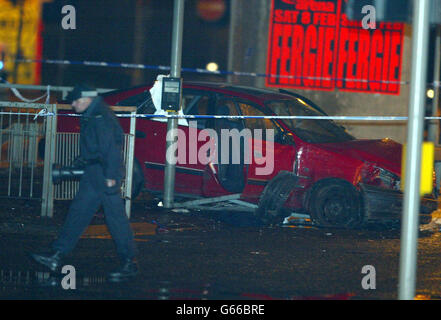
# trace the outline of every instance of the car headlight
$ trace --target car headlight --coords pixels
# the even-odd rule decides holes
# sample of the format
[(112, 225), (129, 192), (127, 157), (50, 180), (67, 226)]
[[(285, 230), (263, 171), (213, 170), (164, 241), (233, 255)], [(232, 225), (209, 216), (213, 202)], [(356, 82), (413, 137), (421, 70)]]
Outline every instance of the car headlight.
[(365, 184), (390, 189), (396, 190), (400, 190), (400, 177), (386, 169), (379, 167), (371, 163), (366, 162), (363, 167), (361, 171), (361, 182)]

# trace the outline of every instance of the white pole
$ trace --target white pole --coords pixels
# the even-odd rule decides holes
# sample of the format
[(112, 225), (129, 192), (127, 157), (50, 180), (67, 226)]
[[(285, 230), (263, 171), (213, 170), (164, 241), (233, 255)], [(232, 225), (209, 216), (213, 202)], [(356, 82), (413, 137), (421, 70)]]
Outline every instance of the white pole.
[(413, 6), (414, 10), (413, 14), (412, 59), (411, 88), (410, 94), (407, 144), (404, 204), (404, 208), (401, 233), (401, 247), (399, 281), (399, 300), (408, 300), (413, 299), (415, 295), (416, 279), (417, 255), (418, 225), (418, 216), (420, 204), (420, 189), (421, 147), (423, 139), (423, 129), (426, 83), (428, 52), (430, 0), (414, 0)]

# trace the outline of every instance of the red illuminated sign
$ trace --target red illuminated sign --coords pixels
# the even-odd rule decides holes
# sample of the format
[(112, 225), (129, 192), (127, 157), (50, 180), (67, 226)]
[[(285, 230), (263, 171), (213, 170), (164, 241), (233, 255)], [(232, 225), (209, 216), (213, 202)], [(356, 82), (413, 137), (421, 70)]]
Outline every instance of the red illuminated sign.
[(271, 11), (267, 69), (269, 75), (266, 79), (266, 86), (308, 89), (333, 90), (337, 88), (341, 90), (389, 94), (399, 94), (400, 88), (402, 55), (404, 35), (404, 25), (400, 23), (376, 23), (376, 29), (363, 29), (360, 21), (349, 21), (344, 13), (345, 0), (320, 1), (316, 0), (273, 0)]

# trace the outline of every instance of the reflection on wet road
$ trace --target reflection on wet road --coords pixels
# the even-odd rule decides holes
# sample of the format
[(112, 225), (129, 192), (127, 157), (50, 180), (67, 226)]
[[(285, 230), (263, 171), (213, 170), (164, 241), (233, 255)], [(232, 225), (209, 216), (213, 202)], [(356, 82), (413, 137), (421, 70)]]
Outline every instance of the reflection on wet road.
[(216, 285), (205, 283), (197, 285), (193, 283), (173, 283), (169, 281), (150, 281), (142, 285), (136, 282), (116, 284), (108, 282), (105, 276), (86, 276), (76, 277), (76, 290), (63, 289), (61, 284), (63, 276), (41, 271), (24, 271), (0, 270), (0, 299), (56, 299), (72, 297), (79, 298), (108, 299), (120, 298), (129, 299), (162, 300), (281, 300), (307, 300), (311, 299), (347, 300), (355, 295), (350, 293), (309, 297), (289, 295), (281, 296), (273, 296), (261, 293), (243, 292), (234, 292)]

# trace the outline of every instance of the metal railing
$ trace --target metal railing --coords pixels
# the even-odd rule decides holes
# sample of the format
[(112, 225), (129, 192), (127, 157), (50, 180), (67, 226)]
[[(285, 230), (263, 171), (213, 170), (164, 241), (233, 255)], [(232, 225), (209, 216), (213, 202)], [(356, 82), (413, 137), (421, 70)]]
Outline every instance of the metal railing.
[(39, 154), (39, 147), (46, 137), (47, 129), (48, 119), (38, 117), (34, 120), (36, 114), (43, 108), (49, 110), (53, 110), (55, 105), (29, 104), (5, 102), (0, 102), (0, 197), (4, 198), (41, 199), (43, 167), (43, 159)]
[[(56, 146), (55, 159), (55, 163), (59, 164), (63, 166), (68, 166), (72, 164), (73, 160), (79, 156), (79, 133), (65, 132), (57, 132), (55, 144)], [(122, 196), (126, 201), (126, 211), (129, 217), (130, 215), (131, 197), (132, 183), (126, 183), (126, 181), (132, 181), (133, 159), (134, 159), (133, 154), (134, 143), (132, 141), (135, 134), (126, 133), (124, 135), (123, 156), (124, 166), (126, 170), (124, 179), (122, 182)], [(59, 184), (54, 186), (54, 200), (72, 200), (77, 192), (79, 185), (79, 181), (64, 181)], [(136, 121), (132, 121), (134, 125)]]
[[(122, 112), (130, 112), (130, 124), (129, 131), (124, 134), (123, 158), (125, 169), (125, 177), (122, 184), (122, 195), (125, 200), (126, 213), (130, 218), (132, 184), (126, 181), (132, 181), (133, 172), (134, 150), (134, 145), (136, 125), (136, 107), (111, 107), (115, 113)], [(51, 163), (48, 168), (50, 178), (52, 175), (52, 162), (66, 166), (70, 165), (75, 158), (79, 156), (79, 133), (75, 132), (56, 132), (55, 136), (49, 137), (53, 140), (48, 144), (55, 147), (55, 151), (50, 155)], [(65, 181), (57, 185), (53, 186), (53, 191), (48, 190), (48, 196), (53, 198), (48, 200), (51, 204), (55, 200), (72, 200), (78, 190), (79, 182), (73, 181)], [(57, 105), (57, 110), (71, 110), (71, 105)], [(48, 208), (46, 215), (51, 217), (52, 208)], [(56, 121), (54, 125), (56, 126)]]
[[(78, 189), (78, 182), (66, 181), (57, 186), (52, 184), (52, 164), (57, 163), (63, 165), (69, 165), (79, 154), (79, 132), (57, 132), (57, 110), (71, 110), (71, 106), (67, 105), (26, 103), (14, 102), (0, 102), (0, 198), (30, 199), (41, 200), (41, 217), (53, 217), (53, 200), (69, 200), (73, 199)], [(116, 112), (130, 112), (130, 123), (129, 132), (125, 133), (123, 156), (125, 167), (125, 178), (123, 182), (122, 195), (125, 199), (126, 213), (130, 218), (132, 184), (126, 181), (132, 181), (133, 169), (136, 121), (136, 107), (111, 107)], [(46, 110), (45, 116), (41, 116), (40, 110)]]

